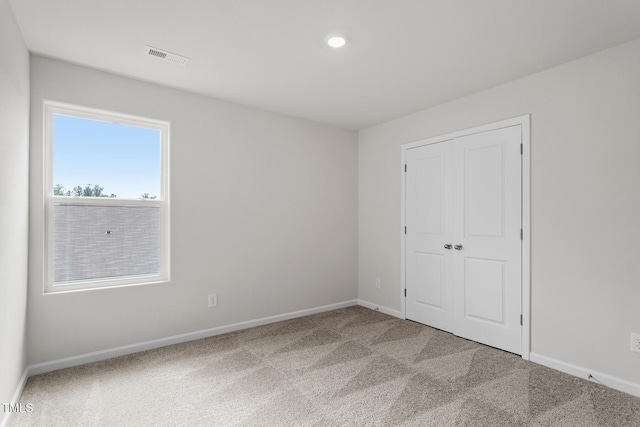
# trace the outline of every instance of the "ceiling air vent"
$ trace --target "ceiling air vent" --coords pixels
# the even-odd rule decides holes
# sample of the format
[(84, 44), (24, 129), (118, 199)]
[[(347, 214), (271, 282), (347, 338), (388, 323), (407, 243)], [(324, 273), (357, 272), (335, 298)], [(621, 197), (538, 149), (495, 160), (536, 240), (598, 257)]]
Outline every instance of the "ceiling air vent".
[(149, 46), (145, 46), (145, 54), (167, 61), (175, 63), (180, 65), (184, 65), (188, 62), (189, 58), (176, 54)]

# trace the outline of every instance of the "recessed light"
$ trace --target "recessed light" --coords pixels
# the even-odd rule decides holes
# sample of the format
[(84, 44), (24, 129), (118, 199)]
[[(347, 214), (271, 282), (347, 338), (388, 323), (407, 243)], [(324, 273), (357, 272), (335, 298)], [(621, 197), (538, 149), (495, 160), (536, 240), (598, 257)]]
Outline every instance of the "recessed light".
[(334, 48), (338, 48), (342, 47), (346, 44), (347, 40), (346, 36), (341, 34), (332, 34), (328, 36), (327, 35), (326, 42), (330, 47)]

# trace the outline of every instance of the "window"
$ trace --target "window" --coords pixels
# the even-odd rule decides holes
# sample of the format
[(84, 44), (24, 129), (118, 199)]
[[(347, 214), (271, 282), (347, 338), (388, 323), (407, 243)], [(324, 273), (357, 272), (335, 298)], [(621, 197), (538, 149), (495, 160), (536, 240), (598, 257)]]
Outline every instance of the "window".
[(45, 292), (50, 292), (162, 282), (169, 280), (169, 204), (168, 167), (169, 123), (160, 121), (59, 103), (44, 101), (45, 145), (44, 191), (45, 197)]

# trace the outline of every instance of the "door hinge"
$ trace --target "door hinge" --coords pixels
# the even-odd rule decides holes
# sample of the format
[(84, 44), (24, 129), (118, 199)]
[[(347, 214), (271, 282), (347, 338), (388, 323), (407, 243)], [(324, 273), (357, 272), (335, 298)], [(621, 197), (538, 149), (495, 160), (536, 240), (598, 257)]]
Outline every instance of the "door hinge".
[(406, 165), (405, 163), (404, 168), (405, 174), (407, 171), (407, 163)]
[(404, 233), (406, 236), (407, 232), (407, 228), (405, 225), (404, 229)]
[(521, 227), (520, 234), (521, 240), (523, 240), (523, 230)]
[(523, 323), (523, 316), (521, 313), (520, 318), (520, 324), (522, 327)]
[(520, 153), (522, 156), (523, 152), (523, 144), (520, 144)]
[(405, 287), (404, 291), (404, 295), (406, 299), (407, 293), (407, 289)]

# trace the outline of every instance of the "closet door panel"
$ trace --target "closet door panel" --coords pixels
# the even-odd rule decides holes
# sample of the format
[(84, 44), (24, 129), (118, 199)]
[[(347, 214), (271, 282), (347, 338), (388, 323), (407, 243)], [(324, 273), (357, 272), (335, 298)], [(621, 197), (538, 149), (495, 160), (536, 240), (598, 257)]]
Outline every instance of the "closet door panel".
[(452, 251), (444, 248), (452, 232), (452, 173), (452, 151), (451, 140), (409, 150), (407, 156), (405, 224), (407, 228), (405, 260), (406, 264), (406, 318), (451, 332), (453, 315), (451, 298), (452, 264)]
[(459, 247), (455, 254), (453, 268), (454, 334), (519, 354), (521, 347), (521, 327), (520, 323), (521, 305), (521, 164), (520, 152), (521, 132), (518, 126), (465, 136), (456, 139), (454, 147), (455, 166), (454, 177), (454, 241)]

